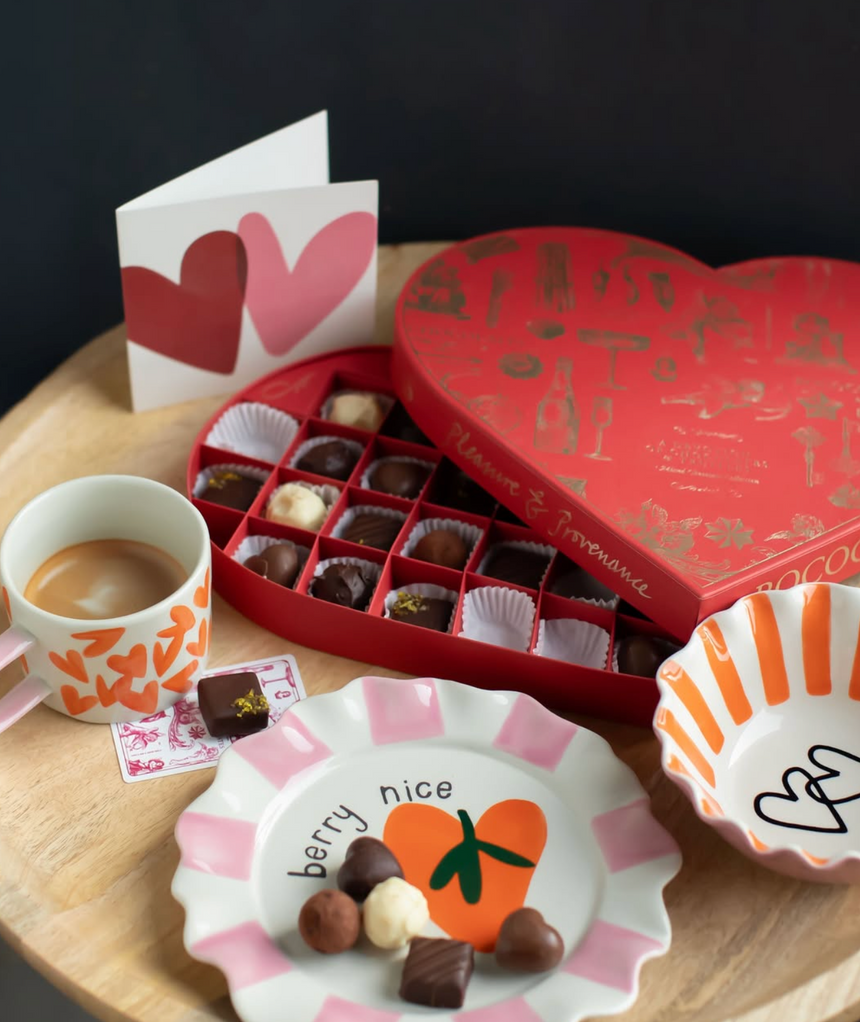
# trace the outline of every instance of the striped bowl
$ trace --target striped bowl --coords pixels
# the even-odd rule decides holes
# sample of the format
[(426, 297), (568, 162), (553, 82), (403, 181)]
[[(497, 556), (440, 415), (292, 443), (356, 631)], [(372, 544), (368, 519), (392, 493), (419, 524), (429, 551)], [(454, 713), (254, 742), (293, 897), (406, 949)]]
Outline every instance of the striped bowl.
[(833, 584), (821, 583), (750, 595), (700, 624), (688, 644), (660, 668), (657, 681), (661, 695), (653, 726), (661, 743), (663, 771), (688, 795), (699, 816), (735, 847), (768, 868), (799, 878), (832, 883), (860, 883), (860, 590)]

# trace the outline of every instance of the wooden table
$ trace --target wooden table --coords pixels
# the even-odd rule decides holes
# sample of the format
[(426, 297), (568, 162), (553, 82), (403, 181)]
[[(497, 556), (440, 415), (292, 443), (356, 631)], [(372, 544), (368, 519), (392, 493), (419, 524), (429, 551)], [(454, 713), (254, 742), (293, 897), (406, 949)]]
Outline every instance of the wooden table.
[[(156, 1022), (235, 1020), (220, 972), (191, 960), (181, 945), (182, 912), (168, 891), (179, 855), (171, 834), (178, 815), (212, 781), (208, 770), (132, 785), (122, 782), (108, 728), (78, 724), (41, 706), (0, 738), (0, 934), (44, 975), (99, 1019)], [(669, 955), (644, 966), (641, 995), (625, 1022), (674, 1020), (768, 1022), (855, 1021), (860, 1015), (860, 890), (801, 884), (772, 874), (737, 854), (700, 822), (683, 796), (660, 773), (657, 741), (646, 730), (585, 720), (608, 739), (652, 795), (655, 814), (681, 843), (685, 867), (665, 892), (675, 936)], [(224, 399), (210, 399), (132, 416), (125, 368), (124, 333), (120, 326), (92, 342), (67, 361), (0, 422), (0, 531), (20, 506), (46, 487), (81, 474), (125, 471), (147, 475), (183, 489), (187, 455), (196, 432)], [(254, 625), (217, 597), (214, 608), (213, 666), (289, 651), (296, 656), (309, 695), (335, 689), (368, 670), (366, 665), (292, 645)], [(443, 246), (422, 244), (380, 250), (379, 330), (390, 336), (394, 300), (409, 272)], [(0, 695), (20, 678), (15, 665), (0, 674)]]

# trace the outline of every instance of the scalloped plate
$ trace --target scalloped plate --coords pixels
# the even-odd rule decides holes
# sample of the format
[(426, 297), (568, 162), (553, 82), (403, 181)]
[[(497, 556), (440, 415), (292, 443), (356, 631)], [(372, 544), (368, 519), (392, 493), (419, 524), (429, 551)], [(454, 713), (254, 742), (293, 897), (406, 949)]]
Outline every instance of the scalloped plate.
[[(440, 679), (396, 680), (364, 676), (337, 692), (302, 701), (267, 731), (236, 743), (221, 759), (213, 785), (179, 818), (176, 834), (182, 855), (171, 889), (186, 911), (184, 938), (189, 954), (224, 971), (234, 1006), (244, 1022), (282, 1022), (286, 1005), (292, 1022), (367, 1022), (456, 1017), (462, 1022), (573, 1022), (584, 1017), (622, 1012), (636, 1000), (641, 963), (668, 950), (672, 932), (661, 892), (682, 863), (676, 843), (651, 815), (648, 798), (636, 778), (600, 737), (552, 714), (526, 694), (481, 691)], [(317, 954), (306, 947), (295, 929), (301, 904), (316, 890), (333, 886), (347, 846), (360, 833), (386, 839), (400, 859), (407, 879), (429, 893), (432, 920), (424, 935), (453, 936), (479, 944), (491, 940), (504, 916), (523, 903), (539, 909), (565, 940), (566, 957), (555, 971), (537, 976), (501, 972), (490, 953), (479, 953), (462, 1011), (419, 1008), (397, 998), (404, 951), (378, 952), (362, 937), (354, 949), (336, 957)], [(483, 882), (479, 903), (467, 907), (454, 881), (442, 892), (429, 892), (429, 873), (444, 853), (462, 838), (465, 814), (475, 824), (477, 836), (512, 849), (536, 864), (532, 869), (500, 863), (481, 854)]]

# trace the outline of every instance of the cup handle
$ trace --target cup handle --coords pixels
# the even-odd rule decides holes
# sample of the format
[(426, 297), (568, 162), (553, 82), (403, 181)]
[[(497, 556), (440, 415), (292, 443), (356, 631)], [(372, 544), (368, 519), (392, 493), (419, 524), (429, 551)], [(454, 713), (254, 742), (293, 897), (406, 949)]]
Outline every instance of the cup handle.
[[(47, 697), (52, 690), (48, 684), (36, 675), (30, 674), (0, 699), (0, 734)], [(34, 637), (24, 630), (13, 626), (0, 635), (0, 670), (27, 652), (35, 643)]]

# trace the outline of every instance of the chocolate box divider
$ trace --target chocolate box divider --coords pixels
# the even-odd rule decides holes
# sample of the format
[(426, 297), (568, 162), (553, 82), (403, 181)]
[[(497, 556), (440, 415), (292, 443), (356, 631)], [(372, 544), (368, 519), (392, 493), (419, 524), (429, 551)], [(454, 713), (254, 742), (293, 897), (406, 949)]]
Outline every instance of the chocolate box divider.
[(203, 444), (200, 449), (200, 459), (197, 468), (197, 474), (206, 469), (221, 465), (243, 465), (252, 468), (273, 472), (275, 467), (275, 463), (260, 460), (247, 455), (210, 446)]
[(202, 515), (207, 525), (211, 539), (219, 548), (224, 549), (230, 542), (233, 536), (241, 527), (245, 518), (243, 512), (231, 508), (227, 508), (198, 498), (193, 498), (192, 503)]
[(551, 620), (564, 619), (581, 621), (598, 626), (608, 633), (609, 639), (607, 654), (607, 662), (601, 670), (610, 671), (613, 648), (616, 615), (613, 610), (586, 603), (582, 601), (572, 600), (542, 591), (540, 595), (533, 646), (537, 640), (539, 620)]
[[(239, 395), (235, 401), (231, 402), (230, 406), (240, 400), (258, 402), (288, 413), (301, 420), (316, 415), (330, 390), (335, 371), (329, 368), (321, 369), (317, 366), (315, 371), (309, 367), (308, 371), (309, 377), (308, 384), (298, 391), (294, 382), (287, 390), (283, 381), (273, 378), (282, 374), (277, 370), (272, 373), (272, 378), (255, 385), (247, 392)], [(299, 382), (305, 378), (300, 375)]]

